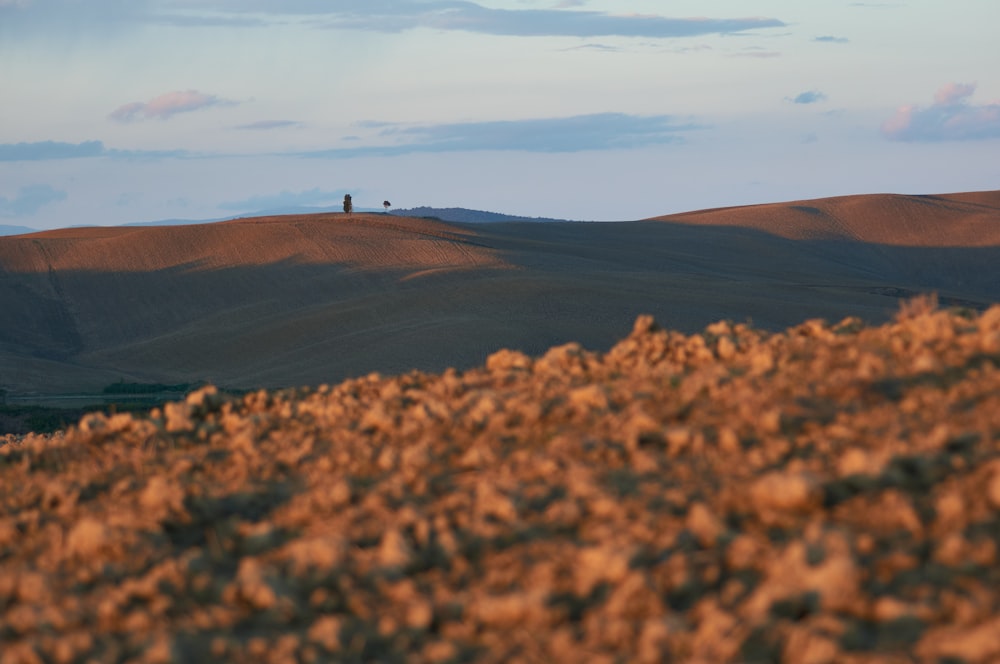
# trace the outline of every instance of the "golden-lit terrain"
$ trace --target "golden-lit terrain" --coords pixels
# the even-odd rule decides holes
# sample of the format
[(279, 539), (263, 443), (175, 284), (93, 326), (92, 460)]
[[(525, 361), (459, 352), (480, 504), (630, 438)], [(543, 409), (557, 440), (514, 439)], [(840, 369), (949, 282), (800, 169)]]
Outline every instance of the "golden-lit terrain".
[(209, 387), (145, 416), (91, 414), (65, 433), (6, 438), (0, 456), (0, 661), (395, 662), (627, 661), (650, 662), (997, 662), (1000, 648), (1000, 305), (983, 312), (936, 310), (929, 297), (906, 304), (895, 320), (880, 327), (812, 320), (775, 334), (721, 321), (691, 335), (659, 329), (648, 316), (637, 318), (632, 333), (604, 354), (565, 344), (536, 357), (504, 349), (469, 371), (361, 377), (332, 386), (230, 397)]

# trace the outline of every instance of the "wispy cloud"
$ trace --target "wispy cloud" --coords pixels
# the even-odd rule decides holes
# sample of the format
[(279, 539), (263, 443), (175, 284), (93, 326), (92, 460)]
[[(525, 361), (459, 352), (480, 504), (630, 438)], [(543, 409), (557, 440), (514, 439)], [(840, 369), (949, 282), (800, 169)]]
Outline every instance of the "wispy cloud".
[(604, 52), (619, 52), (623, 50), (618, 47), (596, 43), (589, 43), (562, 49), (564, 51), (575, 51), (584, 50)]
[(40, 142), (25, 142), (9, 144), (0, 144), (0, 162), (34, 161), (85, 158), (90, 158), (105, 155), (105, 149), (102, 141), (88, 141), (80, 143), (72, 143), (48, 141)]
[(0, 144), (0, 162), (41, 161), (103, 157), (121, 159), (142, 159), (187, 158), (197, 156), (185, 150), (123, 150), (106, 148), (102, 141), (88, 141), (80, 143), (72, 143), (49, 141), (27, 142), (8, 144)]
[(623, 36), (656, 38), (679, 37), (719, 33), (732, 33), (785, 26), (781, 20), (767, 17), (711, 18), (674, 18), (657, 15), (618, 13), (573, 9), (584, 4), (578, 0), (563, 0), (550, 9), (503, 9), (489, 8), (468, 0), (339, 0), (335, 3), (319, 0), (289, 0), (279, 3), (268, 0), (214, 0), (186, 4), (196, 10), (209, 10), (222, 15), (286, 16), (293, 15), (321, 18), (329, 28), (391, 32), (423, 28), (463, 31), (497, 35), (524, 36), (574, 36), (578, 37)]
[(949, 83), (935, 93), (933, 104), (926, 107), (915, 105), (902, 106), (881, 127), (883, 135), (890, 140), (920, 142), (971, 140), (991, 138), (1000, 138), (1000, 101), (976, 106), (969, 101), (976, 89), (975, 84)]
[(241, 16), (208, 14), (169, 13), (165, 14), (160, 13), (150, 15), (144, 18), (145, 21), (165, 25), (184, 28), (189, 27), (223, 27), (242, 28), (265, 27), (270, 26), (270, 22), (260, 18)]
[(36, 213), (39, 209), (48, 204), (65, 200), (67, 196), (65, 191), (58, 190), (46, 184), (37, 184), (20, 188), (17, 194), (10, 198), (0, 196), (0, 217), (8, 218), (30, 216)]
[(302, 122), (290, 120), (265, 120), (237, 126), (236, 129), (249, 130), (257, 130), (259, 131), (301, 126)]
[(76, 40), (86, 33), (108, 36), (127, 26), (134, 27), (136, 21), (148, 20), (154, 14), (157, 0), (91, 0), (87, 2), (76, 0), (0, 0), (0, 38), (11, 39), (39, 38), (60, 41), (71, 35)]
[(325, 28), (379, 32), (400, 32), (419, 28), (512, 36), (535, 36), (676, 38), (712, 34), (734, 34), (787, 26), (775, 17), (672, 17), (660, 15), (587, 10), (579, 0), (554, 1), (550, 9), (503, 9), (488, 7), (470, 0), (287, 0), (278, 3), (273, 0), (103, 0), (85, 3), (78, 0), (0, 0), (0, 35), (18, 38), (26, 36), (58, 38), (69, 30), (108, 33), (118, 29), (122, 34), (139, 23), (198, 28), (202, 26), (252, 28), (305, 19)]
[[(513, 151), (550, 153), (629, 149), (683, 142), (685, 133), (705, 127), (690, 120), (667, 115), (640, 116), (621, 113), (597, 113), (564, 117), (422, 125), (413, 125), (373, 121), (359, 122), (357, 126), (368, 131), (366, 137), (349, 137), (356, 147), (277, 153), (257, 156), (286, 156), (332, 158), (344, 158), (362, 156), (390, 156), (419, 153), (489, 151)], [(184, 150), (120, 150), (105, 147), (103, 142), (66, 143), (43, 141), (35, 143), (16, 143), (0, 144), (0, 162), (34, 161), (89, 158), (130, 159), (134, 160), (215, 158), (228, 156), (220, 153), (195, 153)], [(297, 124), (290, 121), (265, 121), (241, 127), (252, 130), (265, 130)], [(314, 195), (315, 191), (302, 193)]]
[(777, 58), (781, 57), (781, 52), (763, 50), (755, 47), (746, 49), (745, 51), (731, 54), (729, 57), (736, 57), (751, 58), (766, 59)]
[(827, 98), (825, 94), (816, 90), (812, 90), (803, 92), (789, 99), (792, 103), (805, 105), (817, 103), (823, 101)]
[(222, 203), (218, 207), (225, 210), (244, 211), (264, 211), (296, 206), (326, 206), (336, 204), (343, 199), (344, 194), (350, 192), (346, 190), (325, 191), (318, 188), (298, 192), (284, 191), (276, 194), (260, 195), (241, 200)]
[(812, 41), (816, 42), (827, 43), (834, 43), (841, 44), (848, 43), (850, 39), (829, 35), (828, 35), (814, 37)]
[(147, 102), (134, 102), (121, 106), (112, 112), (108, 117), (119, 122), (129, 122), (146, 119), (155, 119), (166, 120), (180, 113), (191, 112), (215, 106), (226, 105), (234, 105), (239, 102), (222, 99), (214, 95), (205, 94), (194, 90), (169, 92), (154, 98)]
[(300, 156), (337, 158), (368, 155), (389, 156), (422, 152), (517, 151), (551, 153), (637, 148), (650, 145), (682, 142), (682, 132), (702, 128), (690, 122), (678, 123), (671, 115), (636, 116), (619, 113), (605, 113), (570, 117), (459, 123), (420, 126), (388, 125), (380, 132), (381, 138), (396, 141), (387, 145), (346, 148), (299, 153)]
[(680, 140), (676, 133), (693, 127), (689, 125), (674, 125), (670, 116), (635, 116), (618, 113), (606, 113), (562, 118), (554, 118), (450, 124), (406, 129), (402, 133), (416, 138), (420, 143), (465, 150), (504, 149), (544, 152), (570, 152), (622, 148), (631, 148), (654, 143), (668, 143)]
[[(604, 113), (566, 117), (421, 125), (368, 121), (357, 123), (358, 128), (366, 130), (367, 136), (348, 137), (357, 147), (324, 149), (282, 154), (288, 156), (343, 158), (358, 156), (392, 156), (404, 154), (479, 151), (516, 151), (550, 153), (639, 148), (645, 146), (683, 142), (685, 132), (704, 128), (692, 121), (665, 115), (641, 116), (618, 113)], [(184, 150), (125, 150), (109, 148), (100, 141), (73, 143), (46, 141), (31, 143), (0, 144), (0, 162), (37, 161), (82, 158), (100, 158), (140, 160), (209, 158), (231, 156), (217, 153), (194, 153)], [(261, 131), (298, 124), (291, 121), (264, 121), (239, 127), (243, 129)]]
[(388, 31), (399, 31), (416, 27), (423, 27), (510, 36), (563, 36), (586, 37), (613, 36), (656, 38), (683, 37), (719, 33), (731, 33), (784, 26), (784, 22), (771, 18), (742, 18), (722, 19), (700, 18), (673, 18), (651, 15), (614, 14), (592, 11), (534, 10), (515, 10), (487, 8), (471, 2), (434, 2), (430, 3), (412, 3), (417, 11), (410, 11), (405, 19), (397, 14), (381, 14), (375, 11), (364, 14), (346, 14), (331, 17), (331, 27)]

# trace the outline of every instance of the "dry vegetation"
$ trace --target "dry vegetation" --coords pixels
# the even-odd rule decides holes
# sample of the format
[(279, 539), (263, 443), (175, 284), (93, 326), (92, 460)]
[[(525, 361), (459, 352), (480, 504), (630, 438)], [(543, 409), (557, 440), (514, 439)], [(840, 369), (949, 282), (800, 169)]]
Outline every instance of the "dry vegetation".
[(0, 455), (0, 662), (167, 661), (507, 661), (772, 662), (997, 662), (1000, 653), (1000, 305), (979, 314), (941, 311), (920, 299), (883, 327), (809, 321), (777, 335), (721, 321), (692, 336), (660, 329), (641, 316), (630, 336), (602, 355), (569, 343), (535, 358), (511, 351), (495, 352), (481, 369), (435, 375), (370, 376), (319, 389), (253, 394), (235, 400), (208, 387), (145, 417), (88, 415), (64, 434), (7, 438)]

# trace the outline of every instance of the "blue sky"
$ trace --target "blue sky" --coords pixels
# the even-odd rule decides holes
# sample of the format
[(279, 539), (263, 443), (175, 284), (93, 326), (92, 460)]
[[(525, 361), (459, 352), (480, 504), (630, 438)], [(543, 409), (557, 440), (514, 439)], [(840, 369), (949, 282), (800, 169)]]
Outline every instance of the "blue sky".
[(869, 192), (938, 193), (1000, 188), (1000, 51), (994, 35), (1000, 16), (997, 0), (855, 2), (843, 0), (300, 0), (0, 0), (0, 223), (46, 229), (79, 224), (106, 225), (171, 218), (212, 218), (289, 205), (331, 206), (350, 191), (357, 207), (460, 206), (521, 215), (603, 220), (633, 219), (693, 209)]

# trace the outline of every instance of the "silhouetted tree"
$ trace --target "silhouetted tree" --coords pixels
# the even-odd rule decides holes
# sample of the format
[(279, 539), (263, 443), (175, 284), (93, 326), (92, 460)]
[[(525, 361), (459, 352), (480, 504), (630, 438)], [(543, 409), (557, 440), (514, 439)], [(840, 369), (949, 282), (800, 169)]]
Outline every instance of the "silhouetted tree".
[(352, 213), (353, 209), (352, 198), (350, 194), (346, 194), (344, 198), (343, 207), (344, 212), (349, 215)]

